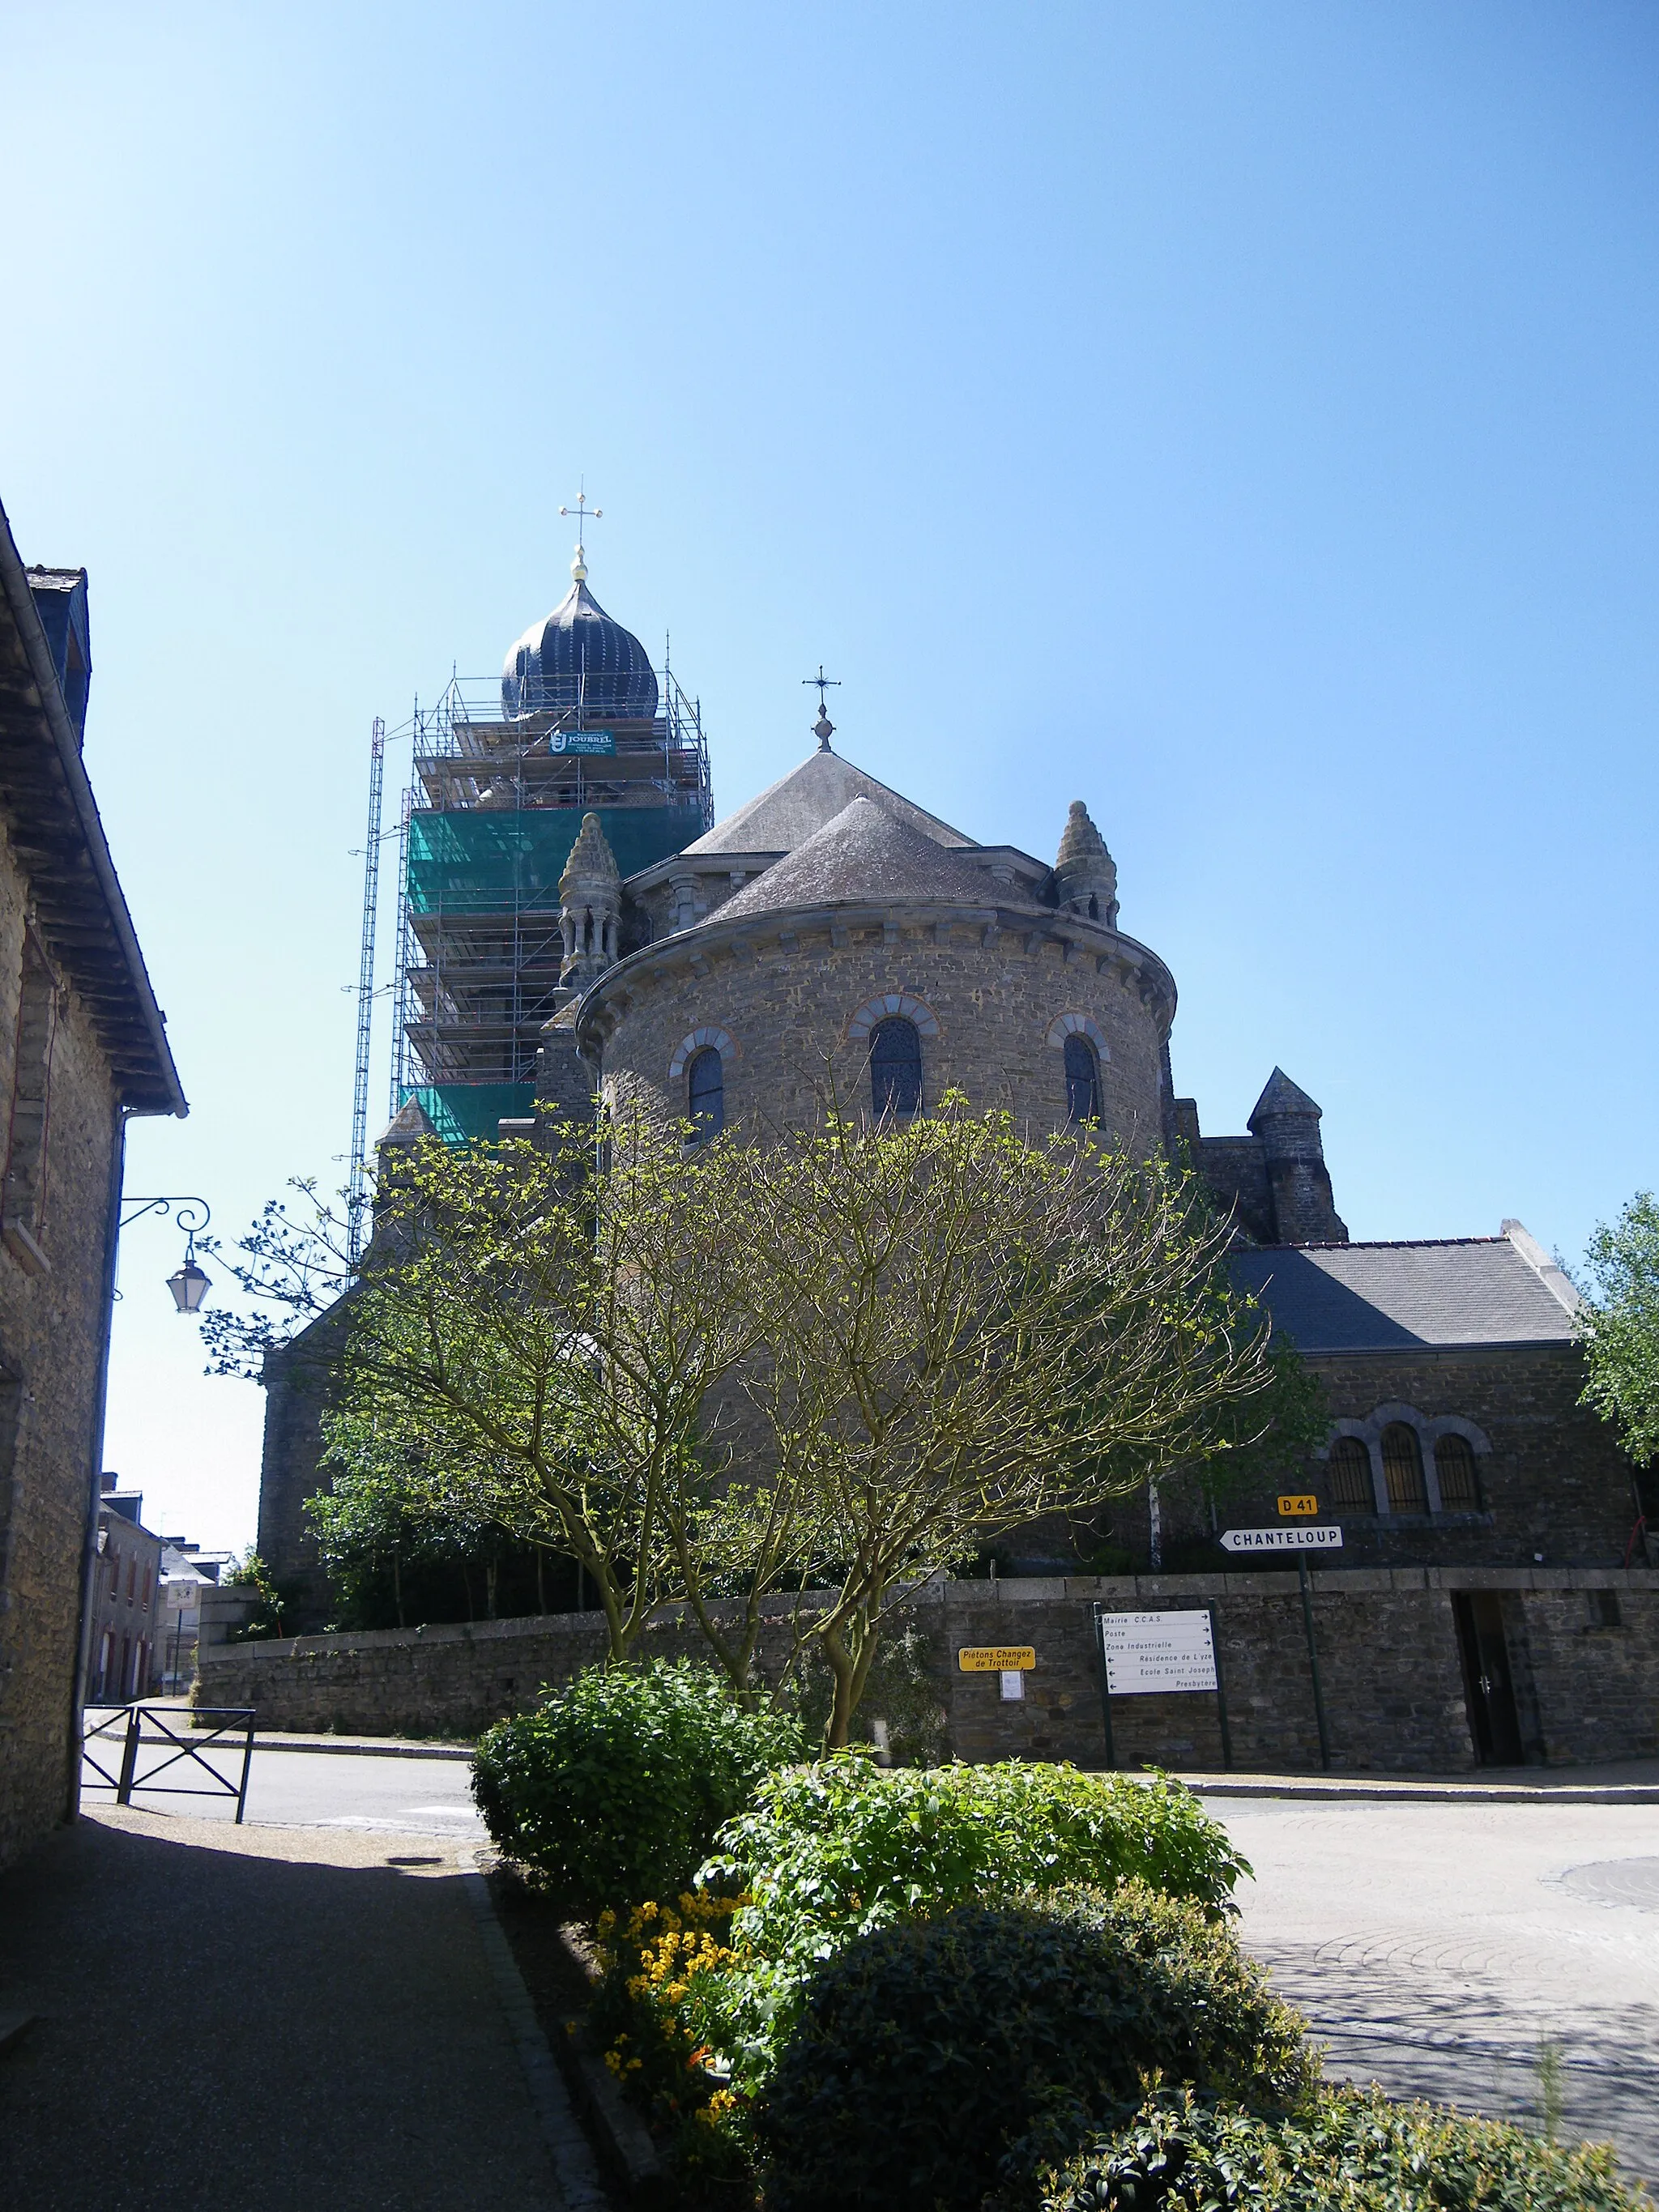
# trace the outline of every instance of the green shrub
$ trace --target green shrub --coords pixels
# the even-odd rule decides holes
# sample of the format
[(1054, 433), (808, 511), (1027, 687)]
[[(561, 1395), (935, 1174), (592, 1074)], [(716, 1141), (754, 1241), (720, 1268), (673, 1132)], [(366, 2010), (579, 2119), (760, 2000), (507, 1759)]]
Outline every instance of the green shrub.
[[(927, 1633), (913, 1624), (884, 1631), (862, 1696), (851, 1723), (853, 1737), (860, 1747), (878, 1743), (878, 1723), (884, 1729), (886, 1754), (894, 1766), (936, 1766), (950, 1759), (950, 1726), (933, 1672), (934, 1650)], [(822, 1747), (833, 1699), (833, 1680), (829, 1666), (815, 1647), (801, 1656), (794, 1684), (794, 1708), (812, 1744)]]
[(1230, 1889), (1247, 1867), (1222, 1829), (1181, 1786), (1026, 1762), (884, 1772), (855, 1753), (769, 1775), (759, 1786), (753, 1806), (726, 1829), (703, 1878), (747, 1900), (734, 1919), (731, 1941), (743, 1964), (701, 1990), (703, 2037), (725, 2053), (741, 2087), (754, 2088), (767, 2077), (796, 2016), (805, 1980), (838, 1946), (896, 1920), (1078, 1882), (1107, 1889), (1129, 1877), (1191, 1902), (1213, 1920), (1231, 1912)]
[(812, 1979), (799, 2021), (754, 2109), (755, 2129), (765, 2158), (768, 2212), (827, 2212), (890, 2204), (975, 2212), (989, 2190), (1028, 2176), (1138, 2100), (1152, 2075), (1276, 2106), (1310, 2097), (1316, 2074), (1297, 2018), (1270, 1995), (1265, 1976), (1200, 1909), (1130, 1881), (1109, 1894), (1078, 1890), (1015, 1905), (963, 1907), (935, 1919), (895, 1923), (843, 1948)]
[(582, 1919), (684, 1890), (721, 1826), (747, 1802), (765, 1771), (804, 1753), (797, 1724), (772, 1714), (746, 1714), (731, 1701), (720, 1678), (706, 1668), (657, 1662), (647, 1667), (587, 1670), (531, 1713), (496, 1723), (480, 1741), (473, 1773), (474, 1796), (497, 1848), (540, 1871), (560, 1908)]
[(1292, 2116), (1264, 2115), (1206, 2104), (1188, 2094), (1156, 2097), (1127, 2126), (1048, 2175), (1041, 2199), (1045, 2212), (1632, 2212), (1646, 2202), (1618, 2181), (1613, 2151), (1607, 2146), (1565, 2147), (1541, 2140), (1510, 2124), (1474, 2118), (1425, 2104), (1391, 2105), (1378, 2091), (1327, 2090)]

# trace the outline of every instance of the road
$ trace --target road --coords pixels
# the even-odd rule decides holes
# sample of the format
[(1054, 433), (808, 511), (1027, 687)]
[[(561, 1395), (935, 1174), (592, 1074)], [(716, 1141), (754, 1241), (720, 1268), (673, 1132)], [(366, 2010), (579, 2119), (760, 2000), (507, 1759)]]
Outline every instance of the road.
[[(441, 1836), (470, 1843), (485, 1839), (470, 1795), (470, 1763), (461, 1759), (263, 1749), (255, 1745), (244, 1818), (250, 1822), (282, 1826), (319, 1826)], [(234, 1820), (234, 1800), (228, 1795), (178, 1796), (141, 1786), (150, 1777), (170, 1789), (215, 1790), (216, 1785), (197, 1760), (147, 1744), (139, 1753), (133, 1805), (146, 1810), (224, 1820)], [(233, 1788), (240, 1775), (241, 1747), (227, 1741), (201, 1754)], [(90, 1808), (113, 1804), (114, 1790), (83, 1767), (83, 1800)], [(119, 1738), (98, 1753), (100, 1765), (113, 1774), (119, 1771)]]
[(1564, 2133), (1613, 2139), (1628, 2168), (1650, 2180), (1659, 2176), (1659, 2118), (1651, 2088), (1659, 2074), (1659, 1805), (1211, 1800), (1256, 1874), (1240, 1891), (1243, 1939), (1327, 2044), (1330, 2073), (1536, 2124), (1541, 2044), (1559, 2046)]
[[(1659, 2071), (1659, 1805), (1210, 1799), (1255, 1873), (1240, 1889), (1243, 1938), (1327, 2045), (1330, 2073), (1500, 2116), (1536, 2119), (1540, 2045), (1559, 2046), (1564, 2130), (1613, 2139), (1632, 2172), (1659, 2179), (1659, 2110), (1650, 2087)], [(246, 1818), (262, 1824), (483, 1840), (464, 1760), (261, 1749), (253, 1757)], [(167, 1797), (139, 1790), (134, 1807), (221, 1820), (233, 1817), (229, 1797)], [(138, 1773), (153, 1773), (167, 1753), (145, 1752)], [(88, 1805), (109, 1805), (112, 1790), (89, 1795)], [(221, 1753), (217, 1764), (234, 1775), (238, 1761)], [(196, 1780), (183, 1768), (159, 1778)]]

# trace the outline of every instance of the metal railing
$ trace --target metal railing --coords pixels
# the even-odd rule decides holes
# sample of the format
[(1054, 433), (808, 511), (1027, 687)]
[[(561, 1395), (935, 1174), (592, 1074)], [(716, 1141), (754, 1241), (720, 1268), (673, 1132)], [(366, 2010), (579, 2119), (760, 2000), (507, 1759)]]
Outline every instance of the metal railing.
[[(231, 1798), (236, 1802), (235, 1824), (242, 1824), (254, 1741), (257, 1710), (234, 1708), (167, 1708), (134, 1705), (109, 1711), (102, 1720), (82, 1729), (82, 1788), (112, 1788), (117, 1805), (130, 1806), (135, 1792)], [(155, 1778), (183, 1761), (191, 1762), (210, 1778), (213, 1787), (164, 1784)], [(240, 1778), (234, 1779), (215, 1766), (203, 1754), (217, 1747), (235, 1753), (240, 1736)], [(170, 1755), (140, 1775), (138, 1769), (139, 1753), (146, 1747), (170, 1748)], [(180, 1735), (167, 1720), (169, 1711), (194, 1723), (206, 1721), (216, 1723), (204, 1730), (192, 1724), (188, 1735)], [(111, 1759), (120, 1744), (118, 1772), (110, 1772), (90, 1747), (94, 1743)], [(99, 1778), (89, 1784), (85, 1778), (88, 1767)]]

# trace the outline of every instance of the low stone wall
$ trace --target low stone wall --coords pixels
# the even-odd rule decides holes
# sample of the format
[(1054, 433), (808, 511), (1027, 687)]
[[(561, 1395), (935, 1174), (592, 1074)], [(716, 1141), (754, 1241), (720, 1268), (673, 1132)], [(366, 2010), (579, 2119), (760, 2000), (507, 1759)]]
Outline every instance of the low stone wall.
[[(1458, 1771), (1475, 1764), (1451, 1601), (1457, 1589), (1502, 1592), (1506, 1632), (1532, 1754), (1551, 1765), (1659, 1755), (1659, 1571), (1373, 1569), (1310, 1574), (1315, 1632), (1334, 1766), (1354, 1771)], [(957, 1756), (975, 1761), (1016, 1756), (1105, 1765), (1108, 1749), (1092, 1607), (1115, 1612), (1212, 1607), (1234, 1765), (1244, 1771), (1304, 1771), (1319, 1764), (1317, 1723), (1298, 1577), (1292, 1571), (1259, 1571), (1231, 1575), (933, 1583), (910, 1601)], [(197, 1698), (203, 1705), (253, 1705), (266, 1729), (469, 1738), (604, 1656), (604, 1622), (592, 1613), (221, 1646), (203, 1652)], [(1223, 1764), (1220, 1698), (1194, 1692), (1111, 1699), (1112, 1752), (1117, 1765), (1216, 1770)], [(1030, 1644), (1037, 1659), (1020, 1701), (1003, 1701), (997, 1674), (963, 1674), (956, 1660), (964, 1645)], [(696, 1650), (684, 1623), (670, 1613), (653, 1631), (653, 1649)]]

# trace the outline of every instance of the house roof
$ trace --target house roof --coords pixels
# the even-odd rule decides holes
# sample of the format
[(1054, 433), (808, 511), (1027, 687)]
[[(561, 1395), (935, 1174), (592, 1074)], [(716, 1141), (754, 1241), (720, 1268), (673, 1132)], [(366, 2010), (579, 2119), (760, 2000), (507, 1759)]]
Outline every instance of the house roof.
[(869, 799), (940, 846), (966, 847), (975, 842), (836, 753), (822, 750), (809, 756), (799, 765), (684, 848), (690, 854), (791, 853), (858, 798)]
[(1260, 1297), (1279, 1328), (1304, 1353), (1431, 1346), (1567, 1343), (1572, 1340), (1577, 1295), (1519, 1223), (1510, 1223), (1499, 1237), (1269, 1248), (1237, 1253), (1230, 1265), (1236, 1283)]
[(0, 507), (0, 808), (13, 849), (27, 877), (40, 931), (60, 968), (83, 1002), (110, 1065), (118, 1099), (133, 1113), (185, 1115), (188, 1109), (123, 891), (118, 878), (30, 582)]
[(715, 917), (723, 923), (740, 917), (843, 902), (935, 899), (979, 908), (994, 898), (996, 888), (982, 871), (865, 795), (857, 796), (801, 844), (720, 906)]

